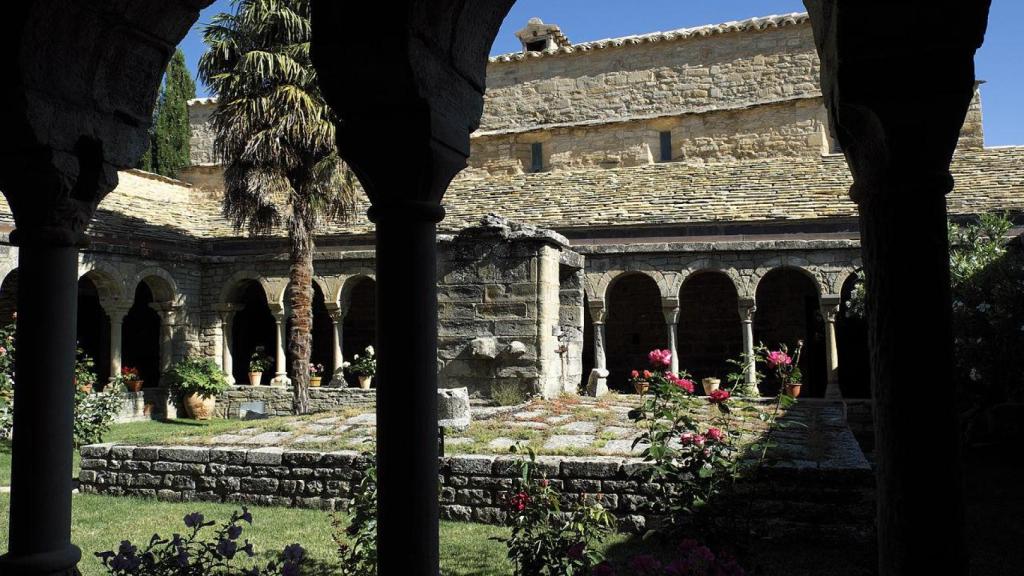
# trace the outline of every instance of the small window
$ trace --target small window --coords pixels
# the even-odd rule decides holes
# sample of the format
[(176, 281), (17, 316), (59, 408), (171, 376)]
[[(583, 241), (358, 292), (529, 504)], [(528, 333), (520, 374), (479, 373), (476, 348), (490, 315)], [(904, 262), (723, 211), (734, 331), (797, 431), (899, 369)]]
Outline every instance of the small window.
[(672, 139), (670, 131), (660, 132), (660, 162), (671, 162), (673, 158), (672, 149)]
[(540, 172), (544, 170), (543, 151), (543, 143), (533, 143), (531, 146), (531, 172)]
[(539, 52), (543, 51), (547, 49), (548, 43), (547, 39), (540, 40), (532, 41), (526, 44), (526, 50), (530, 52)]

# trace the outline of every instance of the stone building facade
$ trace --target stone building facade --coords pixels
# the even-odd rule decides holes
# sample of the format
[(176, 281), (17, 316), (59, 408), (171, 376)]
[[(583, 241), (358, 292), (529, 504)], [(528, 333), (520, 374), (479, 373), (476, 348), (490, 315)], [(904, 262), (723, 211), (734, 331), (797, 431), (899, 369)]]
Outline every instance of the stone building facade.
[[(487, 399), (496, 385), (548, 396), (585, 389), (587, 383), (625, 390), (629, 369), (642, 366), (649, 348), (672, 348), (677, 366), (698, 377), (726, 375), (730, 359), (762, 342), (769, 346), (805, 340), (804, 372), (809, 396), (867, 396), (863, 327), (842, 313), (860, 263), (856, 207), (848, 198), (850, 172), (830, 133), (818, 77), (820, 68), (807, 15), (793, 14), (573, 45), (557, 27), (533, 20), (521, 32), (523, 52), (491, 58), (482, 124), (473, 138), (469, 167), (455, 180), (445, 199), (448, 216), (440, 225), (438, 370), (442, 387), (469, 387), (474, 396)], [(263, 384), (287, 385), (287, 246), (283, 236), (247, 237), (221, 216), (222, 172), (212, 148), (214, 99), (199, 99), (191, 104), (193, 166), (173, 180), (138, 171), (122, 172), (119, 187), (102, 202), (90, 230), (91, 242), (80, 254), (79, 344), (98, 360), (103, 378), (128, 365), (141, 367), (148, 385), (158, 385), (169, 363), (190, 353), (214, 357), (237, 384), (245, 381), (249, 356), (261, 346), (275, 361)], [(373, 342), (375, 301), (373, 234), (362, 204), (352, 223), (327, 225), (317, 239), (313, 361), (332, 369)], [(950, 214), (963, 219), (989, 210), (1024, 210), (1024, 148), (984, 149), (979, 89), (971, 107), (953, 163), (957, 186), (948, 199)], [(14, 223), (8, 207), (0, 204), (1, 315), (10, 314), (10, 295), (17, 283), (17, 250), (5, 238)], [(346, 385), (339, 374), (331, 385)]]

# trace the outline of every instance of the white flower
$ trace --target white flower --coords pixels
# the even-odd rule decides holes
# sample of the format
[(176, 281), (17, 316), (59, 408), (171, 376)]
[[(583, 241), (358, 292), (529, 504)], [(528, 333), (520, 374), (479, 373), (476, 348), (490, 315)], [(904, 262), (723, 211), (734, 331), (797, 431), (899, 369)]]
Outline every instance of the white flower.
[(347, 361), (344, 361), (342, 364), (342, 368), (347, 368), (351, 366), (351, 363)]
[(979, 381), (981, 380), (981, 376), (979, 372), (974, 368), (972, 368), (970, 372), (970, 379), (975, 382)]
[(373, 356), (375, 353), (374, 349), (372, 345), (366, 347), (365, 351), (368, 355)]
[(979, 312), (985, 313), (989, 311), (992, 307), (989, 303), (985, 302), (980, 303), (976, 308)]

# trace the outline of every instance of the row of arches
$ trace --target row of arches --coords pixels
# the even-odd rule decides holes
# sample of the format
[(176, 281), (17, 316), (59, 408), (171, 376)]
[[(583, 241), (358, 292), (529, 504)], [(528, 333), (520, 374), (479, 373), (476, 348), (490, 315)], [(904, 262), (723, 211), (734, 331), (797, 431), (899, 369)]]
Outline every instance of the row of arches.
[[(84, 267), (78, 282), (78, 311), (76, 327), (78, 347), (95, 361), (95, 370), (101, 386), (125, 367), (137, 368), (146, 388), (163, 385), (162, 374), (170, 367), (174, 350), (173, 342), (183, 308), (182, 299), (171, 276), (164, 271), (141, 273), (128, 282), (121, 282), (110, 271), (100, 267)], [(315, 282), (312, 363), (324, 365), (327, 381), (338, 367), (334, 347), (335, 315), (339, 323), (338, 347), (359, 352), (375, 342), (376, 284), (371, 276), (355, 276), (337, 294), (343, 305), (327, 303), (322, 282)], [(227, 331), (232, 336), (226, 344), (234, 357), (242, 360), (232, 364), (230, 371), (236, 382), (248, 382), (248, 360), (257, 347), (262, 347), (272, 359), (276, 353), (277, 316), (271, 308), (281, 308), (265, 288), (266, 283), (256, 278), (244, 278), (231, 284), (222, 297), (237, 310)], [(0, 322), (13, 321), (18, 283), (18, 270), (14, 269), (6, 273), (0, 283)], [(263, 383), (267, 383), (275, 376), (276, 368), (264, 374)], [(287, 328), (281, 344), (287, 347)]]
[[(835, 369), (836, 384), (844, 397), (869, 397), (866, 327), (862, 319), (847, 317), (846, 308), (857, 278), (851, 273), (843, 282), (838, 301), (825, 302), (819, 291), (819, 286), (806, 271), (795, 268), (776, 268), (766, 273), (757, 284), (753, 300), (742, 299), (733, 278), (721, 271), (709, 270), (692, 273), (681, 286), (676, 299), (666, 300), (656, 280), (646, 273), (623, 273), (608, 283), (600, 308), (605, 366), (609, 372), (608, 383), (612, 389), (628, 390), (630, 370), (647, 366), (647, 351), (656, 348), (669, 348), (668, 330), (674, 330), (678, 365), (696, 378), (721, 377), (736, 370), (727, 360), (738, 358), (743, 351), (744, 312), (750, 310), (753, 340), (774, 349), (783, 343), (791, 347), (800, 339), (805, 343), (800, 365), (804, 378), (803, 396), (824, 397), (829, 381), (829, 354), (835, 366), (842, 357), (841, 367)], [(584, 360), (583, 373), (588, 375), (597, 363), (594, 352), (594, 315), (589, 297), (585, 309)], [(775, 394), (779, 385), (769, 377), (761, 381), (762, 393)], [(830, 336), (835, 338), (835, 348), (829, 352)]]

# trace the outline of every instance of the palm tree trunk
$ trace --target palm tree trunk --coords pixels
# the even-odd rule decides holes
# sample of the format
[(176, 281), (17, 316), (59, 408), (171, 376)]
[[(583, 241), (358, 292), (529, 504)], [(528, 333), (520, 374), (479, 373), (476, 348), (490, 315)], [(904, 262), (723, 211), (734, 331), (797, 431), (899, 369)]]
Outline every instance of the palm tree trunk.
[(288, 350), (294, 388), (293, 409), (294, 414), (306, 414), (310, 411), (309, 388), (309, 370), (311, 350), (313, 317), (312, 312), (313, 290), (312, 284), (313, 266), (313, 240), (308, 228), (300, 220), (292, 224), (291, 235), (290, 302), (292, 313)]

